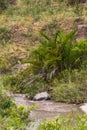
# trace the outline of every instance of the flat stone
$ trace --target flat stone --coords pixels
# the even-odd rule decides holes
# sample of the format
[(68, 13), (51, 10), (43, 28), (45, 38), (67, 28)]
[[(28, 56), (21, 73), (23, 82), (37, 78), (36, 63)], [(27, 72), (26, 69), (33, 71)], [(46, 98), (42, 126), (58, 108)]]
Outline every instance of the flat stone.
[(85, 113), (87, 114), (87, 103), (84, 103), (84, 104), (80, 106), (81, 110)]
[(77, 32), (78, 32), (77, 36), (77, 40), (80, 40), (82, 38), (87, 39), (87, 25), (85, 24), (80, 24), (82, 25), (78, 25), (78, 27)]
[(10, 2), (9, 0), (10, 4), (15, 5), (16, 4), (16, 0), (10, 0)]
[(46, 100), (50, 99), (50, 95), (46, 92), (41, 92), (43, 93), (39, 93), (34, 96), (33, 100), (37, 101), (42, 100)]
[(30, 65), (30, 63), (25, 63), (23, 64), (20, 63), (16, 64), (14, 67), (13, 65), (12, 72), (13, 73), (23, 70), (27, 69)]

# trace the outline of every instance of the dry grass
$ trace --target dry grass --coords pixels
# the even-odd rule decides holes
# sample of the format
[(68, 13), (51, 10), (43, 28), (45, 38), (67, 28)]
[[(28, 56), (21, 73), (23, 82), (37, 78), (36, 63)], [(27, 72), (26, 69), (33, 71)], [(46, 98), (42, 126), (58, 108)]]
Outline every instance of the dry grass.
[[(55, 2), (52, 0), (51, 3), (52, 4), (46, 5), (46, 2), (42, 0), (43, 1), (38, 1), (38, 4), (37, 2), (31, 3), (31, 7), (25, 3), (27, 2), (25, 1), (17, 0), (17, 5), (13, 6), (14, 7), (9, 7), (9, 9), (1, 14), (0, 15), (0, 28), (2, 27), (10, 29), (13, 37), (10, 44), (6, 43), (2, 46), (1, 44), (0, 47), (0, 56), (1, 58), (3, 54), (4, 58), (6, 55), (11, 56), (17, 57), (16, 56), (20, 59), (26, 58), (35, 46), (37, 46), (39, 38), (39, 31), (45, 29), (48, 33), (52, 32), (54, 33), (58, 28), (62, 28), (63, 30), (68, 31), (72, 29), (73, 25), (75, 26), (74, 20), (79, 17), (74, 12), (75, 9), (71, 7), (67, 7), (64, 3), (61, 4), (55, 1)], [(86, 17), (87, 11), (87, 4), (85, 4), (83, 8), (83, 12), (81, 16), (81, 19), (82, 17), (84, 23), (87, 23), (87, 15)], [(38, 9), (42, 10), (38, 12)], [(22, 2), (24, 1), (24, 3)], [(40, 7), (39, 5), (40, 3)], [(20, 56), (21, 58), (19, 58)]]

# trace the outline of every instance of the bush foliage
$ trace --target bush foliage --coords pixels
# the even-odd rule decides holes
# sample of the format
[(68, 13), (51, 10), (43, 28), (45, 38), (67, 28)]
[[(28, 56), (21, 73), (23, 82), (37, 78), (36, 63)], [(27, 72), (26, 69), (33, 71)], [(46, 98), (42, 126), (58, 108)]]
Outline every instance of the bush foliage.
[[(86, 86), (86, 82), (87, 76), (86, 78), (87, 69), (86, 71), (87, 63), (87, 42), (86, 40), (82, 40), (78, 42), (76, 40), (76, 35), (75, 31), (71, 31), (70, 33), (66, 33), (62, 31), (57, 31), (53, 38), (48, 37), (46, 34), (42, 33), (40, 34), (43, 36), (40, 42), (40, 43), (34, 51), (32, 51), (32, 52), (29, 59), (27, 60), (30, 62), (30, 66), (26, 69), (24, 71), (20, 71), (20, 72), (12, 76), (6, 78), (4, 84), (6, 84), (10, 83), (11, 88), (15, 91), (24, 93), (25, 92), (29, 92), (32, 96), (39, 92), (44, 91), (51, 91), (52, 95), (52, 97), (55, 101), (59, 101), (71, 103), (79, 103), (83, 102), (86, 96), (87, 92)], [(85, 67), (85, 72), (83, 68), (83, 71), (79, 70), (82, 69), (82, 65), (84, 69)], [(55, 83), (55, 78), (58, 81), (56, 82)], [(75, 69), (76, 71), (78, 73), (75, 73)], [(63, 82), (60, 81), (63, 80)]]
[(4, 129), (9, 130), (13, 129), (16, 130), (20, 130), (18, 129), (25, 130), (26, 128), (26, 124), (27, 126), (30, 121), (29, 116), (29, 115), (31, 108), (29, 108), (29, 109), (23, 106), (18, 106), (12, 101), (10, 96), (7, 91), (3, 88), (2, 78), (0, 76), (0, 130), (6, 130)]
[(69, 118), (65, 117), (65, 118), (60, 116), (58, 117), (53, 121), (54, 120), (43, 121), (39, 127), (38, 130), (69, 130), (67, 129), (72, 130), (87, 130), (87, 115), (79, 115), (73, 123), (73, 120), (70, 116)]
[(45, 34), (41, 32), (41, 36), (42, 35), (44, 39), (42, 39), (38, 47), (32, 52), (30, 62), (32, 66), (34, 73), (38, 74), (38, 73), (46, 76), (52, 78), (56, 74), (63, 71), (64, 70), (69, 69), (67, 70), (78, 69), (80, 68), (83, 61), (87, 60), (87, 41), (83, 41), (76, 42), (76, 35), (75, 31), (72, 31), (69, 33), (68, 34), (62, 31), (57, 31), (53, 39), (48, 36)]

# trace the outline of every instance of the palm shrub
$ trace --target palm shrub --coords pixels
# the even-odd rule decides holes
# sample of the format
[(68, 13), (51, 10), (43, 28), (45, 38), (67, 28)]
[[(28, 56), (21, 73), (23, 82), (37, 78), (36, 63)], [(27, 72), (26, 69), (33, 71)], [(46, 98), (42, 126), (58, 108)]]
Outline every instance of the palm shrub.
[(76, 68), (80, 68), (81, 65), (84, 60), (86, 60), (87, 54), (87, 41), (83, 40), (76, 42), (76, 32), (74, 31), (72, 31), (68, 33), (66, 33), (62, 31), (57, 31), (55, 34), (54, 38), (51, 38), (42, 32), (41, 33), (41, 37), (42, 35), (43, 39), (41, 39), (39, 46), (32, 52), (30, 58), (30, 62), (32, 66), (32, 71), (33, 69), (34, 74), (41, 74), (51, 78), (58, 72), (60, 72), (66, 69), (69, 70), (75, 69)]

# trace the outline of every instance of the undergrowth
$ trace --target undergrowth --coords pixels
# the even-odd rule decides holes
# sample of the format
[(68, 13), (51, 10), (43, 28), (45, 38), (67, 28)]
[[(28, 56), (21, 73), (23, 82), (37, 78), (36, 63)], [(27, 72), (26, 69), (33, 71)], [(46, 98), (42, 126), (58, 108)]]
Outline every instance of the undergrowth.
[(73, 120), (70, 116), (69, 118), (60, 116), (53, 120), (46, 120), (41, 123), (37, 130), (67, 130), (65, 129), (74, 130), (87, 130), (87, 115), (79, 115), (74, 122)]
[(11, 100), (13, 99), (10, 98), (12, 98), (8, 91), (5, 90), (3, 86), (3, 82), (1, 76), (0, 79), (0, 91), (1, 89), (0, 94), (0, 130), (6, 130), (4, 129), (9, 130), (13, 129), (16, 130), (20, 130), (18, 129), (22, 130), (26, 130), (26, 125), (28, 125), (30, 121), (29, 116), (29, 114), (32, 108), (26, 108), (25, 106), (21, 105), (22, 106), (17, 106), (15, 102)]
[(11, 76), (6, 76), (4, 81), (4, 85), (8, 84), (8, 86), (14, 86), (12, 87), (11, 87), (14, 92), (18, 92), (25, 93), (29, 92), (30, 95), (33, 96), (37, 93), (39, 92), (46, 91), (50, 92), (52, 97), (55, 101), (58, 101), (72, 103), (79, 103), (84, 102), (86, 97), (87, 91), (86, 86), (87, 88), (87, 75), (86, 77), (87, 69), (87, 42), (86, 40), (82, 40), (78, 42), (76, 42), (76, 38), (75, 40), (76, 35), (74, 31), (73, 31), (69, 33), (68, 34), (61, 31), (58, 31), (53, 38), (48, 37), (46, 34), (42, 33), (41, 33), (43, 37), (40, 42), (40, 43), (37, 48), (33, 51), (32, 52), (28, 60), (28, 61), (30, 64), (30, 66), (25, 69), (26, 70), (20, 71), (18, 73)]
[[(47, 91), (51, 94), (51, 98), (55, 101), (73, 103), (81, 103), (87, 101), (87, 40), (82, 40), (78, 42), (76, 40), (76, 32), (72, 31), (73, 25), (77, 26), (80, 22), (85, 23), (87, 22), (87, 4), (81, 5), (83, 4), (76, 4), (76, 0), (51, 0), (47, 1), (41, 0), (14, 0), (15, 4), (9, 5), (9, 0), (0, 0), (0, 73), (3, 73), (3, 84), (0, 79), (0, 128), (4, 130), (4, 129), (8, 130), (13, 129), (24, 130), (26, 125), (29, 121), (28, 114), (30, 112), (30, 108), (28, 111), (24, 106), (17, 107), (15, 103), (14, 104), (8, 95), (7, 96), (7, 91), (5, 92), (4, 88), (11, 90), (15, 93), (15, 92), (22, 93), (29, 93), (33, 97), (36, 93), (40, 92)], [(75, 129), (70, 126), (65, 125), (64, 128), (62, 121), (67, 122), (66, 119), (59, 118), (54, 121), (46, 122), (39, 127), (38, 130), (51, 129), (63, 129), (63, 130), (67, 128), (73, 130), (85, 130), (85, 117), (78, 118)], [(12, 69), (18, 64), (26, 63), (30, 63), (30, 66), (20, 71), (13, 71)], [(38, 31), (42, 31), (40, 37)], [(65, 31), (59, 30), (60, 27)], [(56, 29), (58, 32), (54, 33)], [(80, 19), (77, 23), (74, 21), (78, 21)], [(38, 42), (40, 38), (40, 43)], [(12, 0), (10, 0), (11, 4)]]

